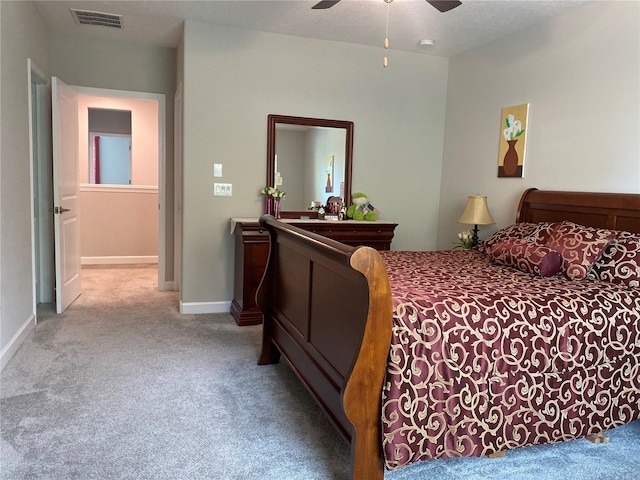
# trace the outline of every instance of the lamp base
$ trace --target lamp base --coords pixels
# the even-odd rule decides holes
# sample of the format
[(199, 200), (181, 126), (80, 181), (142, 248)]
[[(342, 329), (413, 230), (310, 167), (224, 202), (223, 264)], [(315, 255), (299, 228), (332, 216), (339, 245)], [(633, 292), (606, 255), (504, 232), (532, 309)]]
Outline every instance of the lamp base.
[(477, 245), (479, 241), (478, 232), (478, 224), (474, 225), (472, 240), (472, 247), (478, 246)]

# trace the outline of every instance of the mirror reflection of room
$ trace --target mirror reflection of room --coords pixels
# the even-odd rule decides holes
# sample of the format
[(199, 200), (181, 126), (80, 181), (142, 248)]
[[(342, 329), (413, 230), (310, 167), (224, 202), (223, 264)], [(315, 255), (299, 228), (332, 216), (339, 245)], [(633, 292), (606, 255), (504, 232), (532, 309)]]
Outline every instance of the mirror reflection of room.
[(276, 127), (275, 158), (275, 176), (274, 183), (277, 188), (286, 192), (286, 196), (283, 200), (283, 210), (304, 210), (315, 202), (325, 205), (329, 197), (338, 196), (344, 198), (345, 154), (346, 132), (345, 128), (337, 128), (297, 125), (278, 123)]
[(90, 184), (130, 185), (132, 176), (131, 159), (131, 143), (132, 123), (130, 110), (120, 110), (96, 108), (88, 108), (89, 136), (89, 166), (88, 179)]

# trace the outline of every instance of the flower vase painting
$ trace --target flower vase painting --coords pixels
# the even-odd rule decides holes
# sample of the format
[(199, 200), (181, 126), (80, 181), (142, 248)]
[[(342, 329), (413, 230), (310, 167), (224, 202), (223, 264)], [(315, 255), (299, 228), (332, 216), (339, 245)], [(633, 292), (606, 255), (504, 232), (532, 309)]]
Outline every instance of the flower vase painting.
[(330, 155), (326, 157), (325, 163), (326, 185), (325, 189), (326, 193), (330, 193), (334, 191), (333, 183), (334, 175), (334, 155)]
[(502, 109), (501, 124), (501, 129), (498, 164), (498, 177), (514, 177), (519, 178), (523, 177), (525, 154), (529, 104), (523, 104)]

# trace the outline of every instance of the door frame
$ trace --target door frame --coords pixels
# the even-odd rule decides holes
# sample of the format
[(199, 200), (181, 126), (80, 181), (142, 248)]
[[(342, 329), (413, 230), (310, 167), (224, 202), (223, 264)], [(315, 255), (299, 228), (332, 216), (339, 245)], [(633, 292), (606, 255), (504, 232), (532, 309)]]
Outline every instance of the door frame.
[(165, 184), (166, 176), (166, 105), (165, 94), (160, 94), (141, 92), (107, 89), (90, 87), (74, 86), (78, 93), (82, 95), (101, 97), (108, 97), (143, 100), (157, 101), (158, 105), (158, 197), (159, 204), (158, 211), (158, 286), (159, 290), (173, 290), (172, 282), (167, 282), (165, 273), (166, 269), (166, 186)]
[[(28, 67), (30, 149), (30, 167), (31, 211), (32, 225), (31, 232), (32, 254), (32, 283), (33, 313), (36, 317), (38, 303), (49, 303), (53, 301), (54, 282), (53, 277), (53, 222), (43, 222), (40, 216), (36, 218), (36, 209), (47, 211), (53, 206), (52, 199), (47, 197), (51, 194), (51, 184), (48, 192), (43, 192), (41, 187), (36, 182), (43, 180), (43, 172), (48, 172), (47, 167), (52, 161), (51, 123), (46, 120), (47, 116), (46, 112), (38, 111), (38, 118), (33, 119), (32, 101), (36, 100), (31, 98), (32, 77), (45, 87), (44, 101), (48, 99), (50, 106), (51, 90), (50, 83), (29, 58)], [(92, 96), (109, 96), (119, 98), (154, 100), (158, 102), (158, 195), (159, 199), (158, 218), (158, 290), (173, 290), (173, 284), (165, 280), (166, 264), (166, 188), (165, 184), (166, 174), (166, 114), (165, 95), (140, 92), (74, 86), (80, 93)], [(42, 295), (43, 291), (50, 292), (50, 296)], [(45, 249), (51, 249), (51, 254), (46, 253)], [(40, 105), (42, 99), (36, 99)], [(31, 131), (35, 127), (38, 131)], [(49, 184), (53, 181), (48, 179)]]
[(52, 157), (51, 120), (51, 86), (49, 80), (32, 61), (27, 59), (29, 93), (28, 97), (29, 123), (29, 137), (31, 205), (32, 281), (32, 289), (33, 313), (37, 322), (37, 303), (50, 303), (54, 301), (53, 230), (53, 216), (49, 209), (52, 205), (52, 168), (51, 161)]
[(182, 143), (183, 133), (183, 88), (181, 80), (178, 84), (174, 98), (174, 275), (173, 290), (181, 292), (182, 272), (182, 177), (182, 171), (183, 149)]

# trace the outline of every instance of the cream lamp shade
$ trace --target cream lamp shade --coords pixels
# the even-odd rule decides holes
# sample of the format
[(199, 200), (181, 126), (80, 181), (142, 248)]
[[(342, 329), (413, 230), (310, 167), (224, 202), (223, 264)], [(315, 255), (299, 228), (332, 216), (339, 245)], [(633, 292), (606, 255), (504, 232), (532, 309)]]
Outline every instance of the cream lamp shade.
[(487, 198), (486, 196), (469, 196), (467, 204), (463, 213), (457, 223), (479, 225), (496, 224), (488, 209)]
[(475, 196), (469, 196), (465, 209), (458, 221), (458, 223), (467, 224), (473, 224), (474, 226), (472, 240), (472, 246), (476, 246), (478, 243), (478, 225), (496, 224), (488, 209), (487, 198), (486, 196)]

